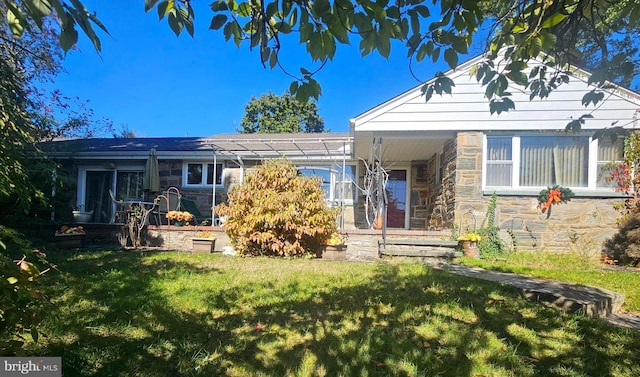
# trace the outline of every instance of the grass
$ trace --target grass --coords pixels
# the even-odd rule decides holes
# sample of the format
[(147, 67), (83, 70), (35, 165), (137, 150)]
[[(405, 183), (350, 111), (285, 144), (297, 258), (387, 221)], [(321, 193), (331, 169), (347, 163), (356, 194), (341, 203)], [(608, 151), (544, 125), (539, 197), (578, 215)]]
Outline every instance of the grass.
[(44, 356), (62, 356), (64, 376), (473, 376), (640, 376), (640, 333), (613, 327), (597, 320), (570, 315), (527, 301), (515, 290), (430, 269), (422, 264), (348, 263), (317, 260), (244, 259), (210, 255), (122, 252), (81, 253), (65, 252), (51, 257), (63, 273), (47, 273), (44, 278), (46, 292), (54, 303), (42, 326), (47, 336), (29, 346), (28, 353)]
[(536, 277), (553, 279), (587, 285), (595, 286), (625, 294), (625, 300), (623, 306), (623, 310), (640, 314), (640, 269), (628, 268), (618, 268), (601, 263), (598, 259), (575, 253), (564, 254), (541, 252), (515, 252), (507, 255), (504, 260), (492, 260), (463, 258), (462, 263), (470, 266), (515, 273)]

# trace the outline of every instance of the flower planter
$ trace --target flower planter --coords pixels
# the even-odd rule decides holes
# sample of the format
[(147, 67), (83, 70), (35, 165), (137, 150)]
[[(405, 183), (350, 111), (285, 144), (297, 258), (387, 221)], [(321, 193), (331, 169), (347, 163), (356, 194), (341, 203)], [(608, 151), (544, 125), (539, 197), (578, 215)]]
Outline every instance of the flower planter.
[(82, 211), (72, 211), (75, 223), (86, 223), (90, 222), (93, 215), (93, 211), (88, 212)]
[(344, 243), (340, 245), (325, 245), (321, 255), (322, 259), (331, 260), (342, 260), (346, 259), (346, 251), (347, 247)]
[(215, 238), (192, 238), (192, 254), (209, 254), (213, 252), (215, 248)]
[(58, 248), (66, 249), (83, 248), (86, 237), (86, 234), (78, 233), (72, 233), (70, 234), (56, 234), (54, 240), (55, 238), (55, 243)]
[(459, 243), (463, 250), (463, 255), (467, 257), (478, 258), (479, 258), (479, 252), (477, 244), (478, 243), (473, 241), (467, 240), (460, 240)]

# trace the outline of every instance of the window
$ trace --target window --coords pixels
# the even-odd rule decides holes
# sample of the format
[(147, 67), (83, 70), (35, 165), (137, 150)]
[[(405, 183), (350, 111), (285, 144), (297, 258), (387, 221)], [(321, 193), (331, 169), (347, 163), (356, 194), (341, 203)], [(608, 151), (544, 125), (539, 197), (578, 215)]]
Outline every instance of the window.
[(585, 136), (567, 137), (543, 136), (534, 136), (532, 137), (521, 137), (521, 147), (520, 152), (521, 158), (519, 176), (519, 185), (525, 187), (544, 187), (554, 185), (559, 185), (567, 187), (588, 187), (588, 166), (589, 138)]
[(612, 172), (611, 163), (615, 164), (622, 163), (624, 158), (623, 154), (624, 148), (624, 139), (618, 139), (613, 142), (608, 138), (604, 138), (599, 140), (598, 141), (597, 174), (597, 187), (602, 187), (611, 188), (615, 187), (616, 182), (612, 181), (606, 181)]
[(350, 204), (355, 202), (357, 197), (355, 192), (356, 188), (354, 183), (356, 178), (356, 165), (347, 164), (344, 173), (344, 181), (343, 178), (342, 166), (328, 166), (324, 165), (312, 166), (300, 166), (298, 169), (299, 173), (308, 176), (315, 176), (320, 178), (322, 183), (322, 187), (325, 192), (325, 197), (328, 201), (337, 202), (344, 199), (344, 203)]
[(602, 140), (594, 140), (587, 136), (580, 135), (572, 136), (556, 135), (552, 136), (525, 135), (521, 136), (487, 136), (486, 141), (485, 168), (485, 187), (522, 188), (538, 188), (557, 185), (579, 189), (611, 188), (611, 184), (604, 179), (606, 175), (606, 166), (609, 162), (622, 160), (622, 142), (618, 141), (613, 143)]
[(122, 199), (142, 199), (143, 195), (143, 177), (144, 173), (141, 171), (117, 171), (116, 188), (116, 197)]
[(487, 186), (511, 186), (512, 178), (512, 137), (489, 137), (487, 140)]
[[(194, 186), (199, 186), (212, 185), (214, 178), (214, 171), (212, 163), (186, 163), (183, 168), (183, 187)], [(222, 185), (222, 176), (223, 164), (218, 163), (215, 170), (216, 174), (216, 185)]]

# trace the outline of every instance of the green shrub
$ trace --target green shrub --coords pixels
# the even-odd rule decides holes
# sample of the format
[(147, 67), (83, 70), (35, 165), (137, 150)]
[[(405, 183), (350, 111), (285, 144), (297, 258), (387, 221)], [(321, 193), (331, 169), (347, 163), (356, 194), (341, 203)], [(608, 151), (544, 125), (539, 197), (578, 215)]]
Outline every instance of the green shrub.
[(327, 206), (319, 178), (299, 175), (296, 168), (287, 159), (267, 160), (247, 176), (243, 184), (236, 186), (229, 194), (228, 205), (222, 204), (215, 210), (219, 215), (226, 216), (225, 230), (239, 255), (293, 256), (300, 256), (317, 253), (326, 239), (336, 230), (336, 222), (337, 210), (331, 209)]
[(482, 237), (478, 244), (481, 257), (498, 257), (507, 254), (509, 250), (500, 236), (500, 229), (495, 223), (495, 217), (497, 206), (497, 194), (493, 193), (487, 208), (487, 214), (482, 226), (483, 227), (476, 232)]
[(35, 288), (35, 281), (42, 273), (40, 268), (35, 263), (28, 261), (37, 259), (45, 264), (44, 255), (36, 250), (31, 250), (31, 245), (22, 235), (13, 230), (0, 225), (0, 355), (19, 355), (25, 340), (24, 336), (27, 332), (37, 343), (38, 337), (37, 327), (41, 320), (41, 314), (44, 310), (44, 296)]
[(616, 263), (626, 265), (630, 264), (635, 265), (640, 262), (640, 213), (634, 212), (627, 215), (621, 218), (619, 224), (619, 230), (612, 238), (605, 241), (602, 250), (603, 256)]

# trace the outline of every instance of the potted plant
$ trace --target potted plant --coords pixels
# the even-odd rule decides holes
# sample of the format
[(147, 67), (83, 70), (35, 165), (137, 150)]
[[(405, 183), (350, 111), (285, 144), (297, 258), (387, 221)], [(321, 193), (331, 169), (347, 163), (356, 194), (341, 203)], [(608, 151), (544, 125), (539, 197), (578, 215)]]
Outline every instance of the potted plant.
[(64, 224), (60, 229), (56, 230), (54, 238), (57, 247), (66, 249), (79, 248), (83, 247), (86, 236), (86, 233), (82, 226), (76, 226), (70, 227)]
[(93, 215), (93, 211), (83, 211), (84, 207), (83, 205), (79, 205), (79, 206), (73, 208), (72, 212), (74, 220), (77, 223), (86, 223), (90, 221)]
[(169, 224), (171, 224), (171, 221), (174, 221), (172, 225), (178, 226), (189, 225), (191, 221), (193, 221), (194, 216), (187, 211), (170, 211), (166, 214), (166, 218), (169, 220)]
[(478, 243), (481, 239), (480, 235), (474, 232), (468, 232), (457, 238), (459, 243), (463, 250), (463, 255), (476, 258), (479, 258)]
[(196, 236), (192, 238), (192, 254), (208, 254), (213, 252), (215, 248), (215, 243), (216, 237), (211, 232), (207, 231), (203, 231), (196, 233)]
[(333, 260), (337, 260), (346, 259), (346, 251), (347, 245), (345, 244), (346, 236), (342, 235), (337, 232), (333, 232), (329, 238), (325, 241), (322, 254), (323, 259)]

